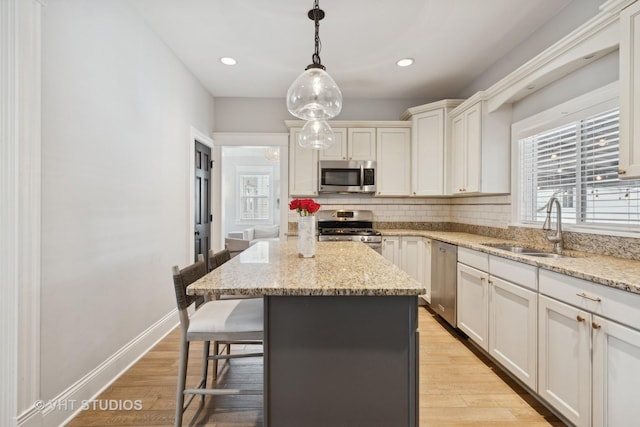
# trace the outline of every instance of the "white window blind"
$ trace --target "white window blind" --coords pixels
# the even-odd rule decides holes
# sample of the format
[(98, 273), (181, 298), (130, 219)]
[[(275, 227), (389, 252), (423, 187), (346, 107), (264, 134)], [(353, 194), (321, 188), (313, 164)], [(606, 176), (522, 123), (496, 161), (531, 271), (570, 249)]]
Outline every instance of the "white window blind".
[(239, 202), (239, 221), (264, 220), (270, 220), (270, 214), (271, 210), (270, 203), (271, 190), (270, 186), (271, 180), (270, 174), (266, 173), (262, 174), (244, 174), (240, 176), (240, 193), (238, 198)]
[(581, 225), (625, 225), (640, 226), (640, 204), (639, 200), (640, 180), (618, 180), (619, 132), (619, 109), (611, 110), (534, 135), (520, 140), (520, 220), (524, 222), (543, 222), (546, 214), (545, 206), (549, 198), (554, 195), (561, 201), (563, 222)]

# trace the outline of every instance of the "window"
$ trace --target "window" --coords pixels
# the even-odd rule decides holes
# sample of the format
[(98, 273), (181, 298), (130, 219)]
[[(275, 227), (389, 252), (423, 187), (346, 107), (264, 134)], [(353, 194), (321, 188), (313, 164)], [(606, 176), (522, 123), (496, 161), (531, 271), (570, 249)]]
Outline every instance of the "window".
[(270, 173), (257, 173), (253, 174), (240, 174), (238, 181), (240, 185), (240, 189), (238, 197), (239, 205), (239, 220), (242, 222), (261, 221), (270, 220), (271, 206), (270, 208), (271, 194), (271, 187), (270, 189), (271, 178)]
[(614, 108), (519, 140), (520, 160), (520, 222), (543, 222), (546, 215), (545, 206), (550, 197), (555, 196), (561, 201), (563, 222), (581, 225), (620, 226), (640, 226), (640, 180), (618, 180), (619, 134), (619, 108)]

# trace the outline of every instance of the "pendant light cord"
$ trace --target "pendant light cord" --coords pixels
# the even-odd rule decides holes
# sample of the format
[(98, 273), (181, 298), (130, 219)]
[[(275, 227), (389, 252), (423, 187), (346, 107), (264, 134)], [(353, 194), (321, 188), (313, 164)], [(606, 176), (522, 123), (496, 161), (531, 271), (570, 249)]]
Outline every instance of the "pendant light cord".
[(307, 69), (312, 68), (317, 68), (326, 69), (321, 63), (320, 53), (322, 45), (319, 34), (320, 21), (324, 16), (324, 12), (319, 8), (319, 4), (318, 0), (315, 0), (313, 8), (309, 13), (309, 17), (314, 20), (315, 26), (315, 50), (312, 56), (312, 64), (307, 67)]

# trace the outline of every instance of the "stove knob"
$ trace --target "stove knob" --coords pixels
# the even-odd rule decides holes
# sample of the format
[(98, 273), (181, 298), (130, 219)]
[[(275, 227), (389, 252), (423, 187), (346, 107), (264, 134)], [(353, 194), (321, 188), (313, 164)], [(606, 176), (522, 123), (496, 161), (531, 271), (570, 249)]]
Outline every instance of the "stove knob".
[(366, 237), (363, 236), (360, 238), (361, 242), (365, 242), (366, 241)]

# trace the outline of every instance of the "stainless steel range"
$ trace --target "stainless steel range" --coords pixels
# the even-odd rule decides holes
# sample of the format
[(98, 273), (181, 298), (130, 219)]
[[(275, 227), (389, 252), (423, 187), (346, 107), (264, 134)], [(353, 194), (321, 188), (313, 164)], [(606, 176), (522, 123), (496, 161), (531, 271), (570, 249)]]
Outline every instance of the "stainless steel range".
[(373, 212), (369, 210), (322, 210), (317, 213), (319, 241), (359, 241), (364, 243), (379, 253), (381, 253), (382, 243), (382, 236), (380, 232), (373, 229)]

